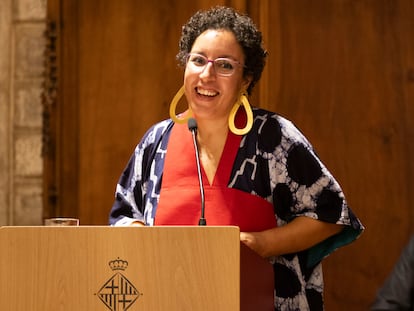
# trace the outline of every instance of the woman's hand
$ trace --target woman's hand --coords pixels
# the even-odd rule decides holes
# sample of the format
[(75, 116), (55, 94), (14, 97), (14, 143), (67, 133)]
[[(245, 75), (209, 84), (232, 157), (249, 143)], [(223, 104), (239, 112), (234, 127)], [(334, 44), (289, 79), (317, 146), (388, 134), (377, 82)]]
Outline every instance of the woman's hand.
[(132, 226), (145, 226), (145, 224), (144, 223), (137, 220), (135, 221), (134, 221), (129, 225)]
[(262, 257), (266, 257), (266, 241), (265, 243), (263, 237), (261, 237), (262, 233), (260, 232), (240, 232), (240, 241)]

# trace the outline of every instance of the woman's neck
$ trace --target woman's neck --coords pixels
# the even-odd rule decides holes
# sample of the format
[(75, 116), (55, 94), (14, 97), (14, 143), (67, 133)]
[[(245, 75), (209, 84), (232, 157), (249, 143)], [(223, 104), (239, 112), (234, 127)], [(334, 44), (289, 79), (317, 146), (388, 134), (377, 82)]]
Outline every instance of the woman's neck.
[(203, 146), (215, 145), (217, 141), (224, 140), (227, 136), (228, 128), (228, 124), (227, 120), (223, 121), (215, 120), (197, 120), (198, 128), (198, 133), (197, 137), (198, 139), (198, 143)]
[(227, 122), (211, 121), (202, 121), (198, 122), (198, 133), (197, 137), (200, 159), (206, 174), (211, 185), (212, 184), (217, 170), (226, 141), (228, 132), (228, 126)]

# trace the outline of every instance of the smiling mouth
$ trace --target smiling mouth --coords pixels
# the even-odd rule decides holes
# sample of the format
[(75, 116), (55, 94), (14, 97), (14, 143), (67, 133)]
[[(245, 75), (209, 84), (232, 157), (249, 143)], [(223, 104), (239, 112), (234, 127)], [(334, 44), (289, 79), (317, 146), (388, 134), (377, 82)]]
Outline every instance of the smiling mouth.
[(215, 91), (202, 89), (197, 87), (196, 90), (196, 92), (197, 94), (209, 97), (214, 97), (218, 95), (219, 93)]

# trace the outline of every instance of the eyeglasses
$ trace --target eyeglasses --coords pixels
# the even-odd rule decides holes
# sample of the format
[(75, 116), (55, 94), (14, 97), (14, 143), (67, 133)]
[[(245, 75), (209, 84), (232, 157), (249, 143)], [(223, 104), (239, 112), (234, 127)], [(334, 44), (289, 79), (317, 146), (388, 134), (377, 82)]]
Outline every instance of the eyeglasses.
[(245, 67), (241, 63), (235, 60), (227, 58), (217, 58), (213, 60), (209, 59), (203, 55), (195, 53), (189, 53), (187, 56), (187, 60), (186, 65), (192, 70), (198, 72), (202, 72), (210, 62), (213, 64), (216, 74), (223, 76), (230, 76), (234, 73), (237, 66)]

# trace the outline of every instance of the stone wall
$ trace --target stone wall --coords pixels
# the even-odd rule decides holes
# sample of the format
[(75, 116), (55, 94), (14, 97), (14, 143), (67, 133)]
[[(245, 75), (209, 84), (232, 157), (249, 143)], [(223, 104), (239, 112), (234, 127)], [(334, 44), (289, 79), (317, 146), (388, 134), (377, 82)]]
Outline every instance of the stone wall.
[(42, 160), (41, 155), (42, 115), (41, 90), (43, 80), (45, 41), (44, 37), (46, 14), (46, 0), (0, 0), (0, 7), (0, 168), (0, 225), (37, 225), (42, 223)]

